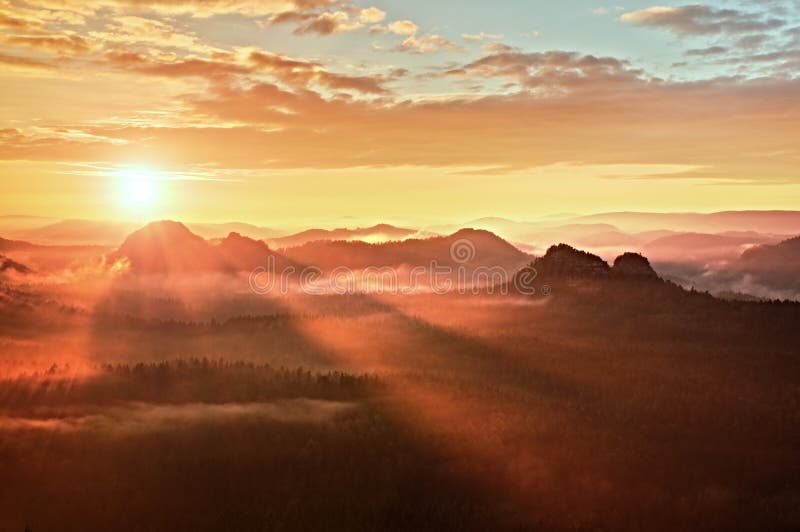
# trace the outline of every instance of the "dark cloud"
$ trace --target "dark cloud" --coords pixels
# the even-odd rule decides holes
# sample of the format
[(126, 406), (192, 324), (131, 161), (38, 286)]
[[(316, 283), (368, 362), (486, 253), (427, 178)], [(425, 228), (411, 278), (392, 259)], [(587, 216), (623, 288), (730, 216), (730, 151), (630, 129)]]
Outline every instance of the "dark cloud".
[(707, 48), (697, 49), (692, 49), (687, 51), (686, 54), (688, 56), (707, 56), (724, 54), (728, 52), (728, 48), (721, 46), (712, 46)]
[(786, 24), (784, 20), (767, 14), (747, 12), (734, 9), (720, 9), (703, 5), (686, 5), (673, 7), (653, 7), (624, 14), (620, 17), (623, 21), (642, 26), (663, 29), (681, 35), (709, 35), (725, 33), (732, 34), (738, 34), (771, 30), (781, 28)]
[(444, 75), (486, 78), (508, 78), (514, 80), (522, 87), (526, 89), (576, 89), (580, 87), (601, 89), (610, 84), (627, 84), (639, 79), (644, 75), (643, 71), (631, 68), (627, 61), (609, 57), (600, 57), (573, 52), (555, 51), (528, 53), (513, 51), (504, 51), (485, 56), (463, 66), (446, 71)]

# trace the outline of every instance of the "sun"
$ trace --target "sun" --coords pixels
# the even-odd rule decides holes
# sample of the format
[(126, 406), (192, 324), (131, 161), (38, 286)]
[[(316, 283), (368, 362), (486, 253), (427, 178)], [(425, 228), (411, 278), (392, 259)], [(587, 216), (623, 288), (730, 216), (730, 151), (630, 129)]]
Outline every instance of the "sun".
[(143, 208), (154, 204), (157, 200), (159, 179), (157, 173), (152, 171), (140, 169), (125, 169), (115, 173), (119, 180), (120, 187), (119, 192), (123, 202), (132, 207)]
[(149, 205), (154, 201), (155, 193), (154, 183), (150, 180), (145, 178), (133, 178), (129, 180), (127, 188), (127, 199), (129, 203), (137, 205)]

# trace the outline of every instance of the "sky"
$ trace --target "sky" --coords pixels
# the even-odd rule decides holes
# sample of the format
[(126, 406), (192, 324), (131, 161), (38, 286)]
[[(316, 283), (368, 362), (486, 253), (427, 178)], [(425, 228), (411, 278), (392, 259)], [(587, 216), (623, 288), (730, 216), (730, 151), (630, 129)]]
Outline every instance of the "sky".
[(800, 199), (800, 1), (720, 1), (692, 4), (681, 2), (538, 0), (360, 2), (317, 0), (0, 0), (0, 214), (27, 214), (60, 218), (141, 219), (169, 218), (193, 221), (297, 222), (347, 217), (358, 222), (403, 219), (455, 221), (490, 215), (529, 220), (546, 214), (618, 211), (701, 211), (796, 208)]

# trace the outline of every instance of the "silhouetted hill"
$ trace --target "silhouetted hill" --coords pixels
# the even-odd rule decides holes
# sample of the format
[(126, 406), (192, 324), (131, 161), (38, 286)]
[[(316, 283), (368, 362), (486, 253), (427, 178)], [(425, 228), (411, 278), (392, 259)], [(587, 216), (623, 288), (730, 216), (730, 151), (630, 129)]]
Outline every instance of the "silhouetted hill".
[(133, 271), (143, 273), (180, 273), (203, 272), (229, 272), (233, 269), (227, 264), (219, 250), (212, 246), (202, 238), (192, 232), (182, 223), (171, 221), (161, 221), (151, 223), (128, 236), (118, 250), (108, 257), (113, 262), (127, 257)]
[(598, 256), (574, 248), (566, 244), (559, 244), (550, 247), (544, 256), (535, 260), (533, 266), (540, 276), (553, 277), (580, 278), (580, 279), (608, 277), (611, 273), (611, 269), (605, 261)]
[(228, 266), (240, 272), (247, 272), (259, 267), (266, 267), (268, 263), (268, 257), (272, 257), (275, 270), (280, 271), (289, 266), (299, 267), (297, 263), (288, 259), (279, 253), (270, 249), (264, 241), (250, 238), (237, 233), (233, 232), (218, 244), (217, 248)]
[(263, 264), (270, 250), (265, 242), (247, 237), (235, 232), (233, 232), (221, 241), (217, 247), (221, 254), (226, 258), (228, 262), (240, 265), (245, 269), (254, 267), (253, 265)]
[(358, 241), (317, 241), (284, 250), (286, 256), (300, 263), (318, 266), (324, 270), (329, 270), (339, 266), (346, 266), (352, 268), (363, 268), (371, 266), (430, 266), (433, 261), (440, 265), (455, 266), (462, 264), (468, 267), (487, 266), (499, 266), (514, 271), (531, 259), (531, 257), (491, 232), (483, 230), (463, 229), (449, 236), (435, 237), (424, 239), (412, 239), (374, 244)]
[(270, 244), (276, 248), (287, 248), (301, 246), (306, 243), (323, 240), (328, 241), (339, 241), (362, 240), (372, 242), (379, 242), (401, 240), (416, 234), (418, 230), (397, 227), (387, 224), (379, 224), (371, 227), (354, 229), (340, 228), (331, 230), (321, 229), (310, 229), (284, 237), (270, 239)]
[(621, 278), (642, 279), (658, 279), (658, 275), (652, 267), (648, 259), (640, 254), (627, 252), (621, 255), (615, 259), (612, 269), (612, 273)]
[(121, 259), (128, 259), (133, 273), (177, 275), (195, 273), (209, 273), (232, 274), (239, 272), (248, 272), (258, 267), (265, 267), (269, 256), (274, 258), (274, 266), (278, 271), (288, 266), (297, 266), (297, 263), (270, 249), (264, 241), (255, 239), (233, 232), (216, 244), (212, 243), (193, 233), (184, 224), (173, 221), (159, 221), (147, 225), (128, 236), (118, 250), (107, 256), (108, 262), (113, 263)]
[[(548, 292), (556, 289), (560, 293), (579, 293), (586, 289), (595, 292), (613, 284), (613, 290), (624, 290), (628, 287), (636, 292), (644, 285), (652, 285), (667, 286), (653, 269), (647, 258), (637, 253), (625, 253), (617, 257), (612, 268), (602, 258), (563, 243), (549, 247), (545, 255), (519, 270), (511, 280), (511, 290), (527, 295), (548, 294), (543, 290), (546, 286)], [(671, 289), (682, 290), (676, 286), (670, 285)]]
[(793, 267), (796, 272), (800, 264), (800, 236), (786, 240), (774, 245), (765, 245), (749, 249), (743, 253), (738, 262), (741, 267), (747, 266), (754, 268), (772, 268)]
[(765, 245), (752, 248), (744, 252), (739, 259), (731, 267), (731, 271), (752, 275), (755, 281), (771, 288), (782, 290), (786, 289), (795, 290), (800, 290), (800, 236), (772, 245)]

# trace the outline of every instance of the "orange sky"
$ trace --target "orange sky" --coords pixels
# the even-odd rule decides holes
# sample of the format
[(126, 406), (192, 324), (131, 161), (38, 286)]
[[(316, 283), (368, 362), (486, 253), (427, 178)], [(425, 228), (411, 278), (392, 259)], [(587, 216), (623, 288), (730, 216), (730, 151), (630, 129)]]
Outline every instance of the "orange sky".
[[(800, 202), (800, 94), (797, 9), (777, 1), (764, 8), (740, 1), (734, 16), (709, 4), (703, 11), (676, 5), (664, 11), (636, 1), (617, 11), (578, 1), (547, 8), (512, 1), (507, 8), (540, 21), (540, 30), (524, 32), (509, 19), (486, 17), (413, 1), (399, 9), (390, 4), (354, 4), (335, 1), (160, 0), (33, 0), (0, 2), (0, 212), (74, 218), (178, 218), (188, 220), (269, 222), (347, 216), (370, 221), (390, 216), (426, 219), (463, 219), (491, 214), (521, 218), (556, 212), (592, 212), (616, 210), (701, 211), (756, 208), (795, 208)], [(583, 32), (596, 35), (596, 44), (546, 33), (572, 9)], [(130, 201), (130, 181), (152, 182), (153, 194), (146, 202)]]

